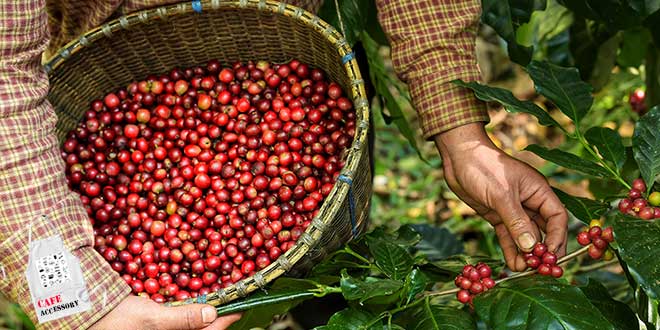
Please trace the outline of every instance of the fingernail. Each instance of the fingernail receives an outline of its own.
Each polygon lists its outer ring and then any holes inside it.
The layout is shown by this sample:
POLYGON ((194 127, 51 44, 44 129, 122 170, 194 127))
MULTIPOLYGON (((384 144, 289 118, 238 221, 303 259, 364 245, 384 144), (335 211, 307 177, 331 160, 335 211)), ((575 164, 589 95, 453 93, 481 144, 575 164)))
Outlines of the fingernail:
POLYGON ((212 323, 216 318, 217 314, 215 308, 209 306, 202 308, 202 319, 203 323, 208 324, 212 323))
POLYGON ((528 250, 532 248, 536 242, 535 238, 529 233, 525 232, 518 237, 518 243, 521 249, 528 250))

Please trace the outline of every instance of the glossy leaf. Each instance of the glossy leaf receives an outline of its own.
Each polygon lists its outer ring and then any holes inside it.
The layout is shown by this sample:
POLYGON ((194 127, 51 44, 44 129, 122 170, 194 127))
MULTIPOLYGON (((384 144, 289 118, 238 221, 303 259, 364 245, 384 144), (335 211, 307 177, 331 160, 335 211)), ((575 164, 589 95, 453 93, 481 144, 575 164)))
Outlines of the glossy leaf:
POLYGON ((552 278, 535 275, 530 277, 523 277, 504 282, 492 289, 475 297, 474 302, 475 310, 480 319, 485 322, 488 327, 494 330, 553 329, 576 330, 613 330, 614 328, 594 305, 593 306, 581 290, 552 278))
POLYGON ((385 240, 396 244, 406 248, 412 247, 419 243, 422 238, 421 234, 416 231, 413 225, 405 224, 401 226, 394 232, 387 231, 385 227, 377 227, 370 232, 365 235, 367 240, 376 239, 385 240))
POLYGON ((416 310, 414 314, 416 323, 413 327, 409 326, 408 328, 414 330, 464 330, 477 329, 475 320, 473 319, 472 315, 463 310, 430 304, 426 301, 423 306, 416 310))
POLYGON ((376 265, 389 277, 394 280, 400 280, 405 278, 412 269, 414 262, 412 257, 408 251, 402 247, 394 243, 385 240, 377 239, 368 239, 368 246, 371 253, 375 260, 376 265))
POLYGON ((389 296, 399 291, 404 285, 402 281, 369 277, 368 277, 363 280, 351 277, 344 269, 341 274, 340 286, 342 290, 343 297, 347 300, 359 300, 360 303, 372 298, 382 296, 389 296))
POLYGON ((541 125, 550 126, 555 126, 563 129, 563 127, 557 122, 544 110, 531 101, 523 101, 516 98, 509 90, 483 85, 476 82, 465 82, 461 80, 455 80, 453 83, 470 89, 474 91, 476 97, 484 101, 490 102, 494 101, 500 103, 508 112, 517 113, 525 113, 530 114, 536 117, 541 125))
MULTIPOLYGON (((633 151, 634 157, 638 165, 643 179, 648 183, 652 183, 660 172, 660 106, 654 106, 647 114, 640 118, 636 125, 633 137, 633 151)), ((653 184, 647 184, 649 190, 653 184)))
POLYGON ((562 191, 554 187, 553 190, 557 196, 564 205, 574 216, 585 224, 589 224, 592 219, 597 219, 609 210, 609 205, 605 203, 591 199, 573 196, 562 191))
POLYGON ((534 49, 534 58, 542 58, 559 65, 568 66, 572 65, 572 58, 569 47, 570 35, 569 29, 573 23, 573 14, 566 7, 562 6, 555 1, 548 1, 546 9, 542 11, 535 12, 530 20, 529 24, 524 25, 528 32, 527 34, 522 33, 523 27, 519 28, 517 32, 517 37, 520 43, 527 46, 533 45, 534 49), (526 37, 525 43, 520 42, 522 37, 526 37))
POLYGON ((243 311, 243 315, 241 319, 233 324, 229 329, 250 329, 256 327, 264 327, 271 323, 273 316, 285 313, 295 306, 308 299, 314 298, 314 295, 308 290, 316 287, 312 282, 300 279, 284 278, 280 278, 266 291, 257 292, 243 299, 224 305, 217 307, 218 314, 221 315, 243 311))
POLYGON ((622 168, 626 158, 626 151, 619 133, 609 128, 601 127, 594 127, 585 132, 585 137, 589 143, 595 146, 602 157, 606 160, 611 162, 616 165, 617 168, 622 168))
POLYGON ((373 322, 371 326, 366 326, 379 317, 361 309, 348 308, 334 314, 330 319, 326 325, 314 328, 317 330, 379 330, 383 329, 382 321, 373 322))
POLYGON ((660 254, 660 221, 656 220, 652 221, 648 221, 622 214, 619 212, 613 212, 613 226, 615 235, 615 239, 619 247, 619 253, 622 259, 626 263, 630 273, 644 290, 648 296, 654 299, 660 299, 660 264, 658 257, 660 254))
POLYGON ((405 281, 406 297, 406 303, 410 303, 414 299, 416 295, 424 291, 428 284, 429 280, 426 275, 422 271, 415 267, 412 272, 408 274, 405 281))
POLYGON ((601 314, 611 322, 616 330, 639 330, 639 324, 636 315, 629 306, 621 302, 615 300, 611 298, 606 288, 600 283, 592 279, 590 279, 587 285, 579 287, 594 306, 600 310, 601 314))
POLYGON ((557 149, 547 149, 541 146, 532 144, 525 149, 532 152, 544 159, 566 168, 574 170, 597 177, 609 178, 611 176, 609 172, 595 162, 581 158, 573 154, 557 149))
POLYGON ((394 240, 394 242, 402 246, 413 246, 419 243, 422 239, 422 235, 417 229, 416 225, 404 224, 396 232, 396 237, 394 240))
POLYGON ((551 101, 579 127, 579 123, 589 110, 593 102, 592 91, 591 86, 581 80, 578 70, 574 68, 565 68, 546 62, 532 61, 527 68, 529 74, 534 82, 536 91, 551 101))
POLYGON ((343 269, 359 269, 365 265, 361 263, 353 260, 357 260, 351 256, 343 254, 341 258, 337 258, 327 259, 323 261, 319 264, 314 267, 311 274, 315 276, 317 275, 330 274, 335 274, 339 273, 343 269), (349 258, 352 260, 347 260, 349 258))
POLYGON ((448 229, 426 224, 411 225, 421 236, 421 241, 415 245, 414 249, 424 255, 428 260, 433 261, 443 259, 452 255, 463 253, 463 243, 457 239, 455 235, 451 233, 448 229))
POLYGON ((507 47, 510 58, 515 62, 522 65, 525 65, 530 62, 532 51, 531 47, 526 47, 519 45, 516 41, 516 30, 519 25, 528 21, 533 11, 542 9, 545 5, 545 1, 519 1, 497 0, 482 0, 482 21, 493 28, 507 43, 507 47))

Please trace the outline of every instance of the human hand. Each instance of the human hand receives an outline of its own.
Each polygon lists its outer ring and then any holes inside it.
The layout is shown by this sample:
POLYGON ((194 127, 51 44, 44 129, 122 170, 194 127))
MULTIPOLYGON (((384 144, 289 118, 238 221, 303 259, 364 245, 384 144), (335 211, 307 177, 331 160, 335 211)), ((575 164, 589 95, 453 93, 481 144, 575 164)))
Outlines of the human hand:
POLYGON ((509 268, 515 271, 522 271, 527 267, 521 252, 530 252, 536 242, 541 241, 541 231, 546 233, 545 242, 549 249, 561 257, 566 253, 567 231, 567 212, 543 176, 530 166, 509 156, 494 145, 487 135, 482 123, 473 123, 450 130, 435 137, 436 144, 442 156, 445 178, 449 186, 456 194, 494 227, 509 268))
POLYGON ((195 304, 176 307, 166 307, 146 298, 134 296, 128 296, 114 309, 93 325, 89 330, 114 330, 118 329, 127 330, 223 330, 242 317, 238 314, 234 314, 218 317, 216 313, 216 309, 209 305, 195 304))

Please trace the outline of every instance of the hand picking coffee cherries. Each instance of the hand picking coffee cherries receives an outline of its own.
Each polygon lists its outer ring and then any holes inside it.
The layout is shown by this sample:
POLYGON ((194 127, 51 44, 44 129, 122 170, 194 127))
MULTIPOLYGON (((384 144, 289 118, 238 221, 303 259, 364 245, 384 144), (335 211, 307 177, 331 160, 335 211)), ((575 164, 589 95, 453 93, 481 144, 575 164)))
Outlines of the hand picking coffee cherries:
POLYGON ((561 277, 563 274, 563 269, 556 264, 558 259, 555 253, 548 250, 547 246, 543 243, 537 243, 533 248, 532 252, 526 253, 524 255, 525 260, 529 268, 537 270, 538 274, 545 276, 551 276, 557 278, 561 277))
POLYGON ((611 260, 613 257, 613 253, 608 249, 609 243, 613 242, 614 239, 612 227, 601 228, 602 224, 599 220, 592 220, 589 227, 577 235, 577 240, 580 245, 585 246, 590 245, 588 251, 589 256, 593 259, 600 259, 601 257, 606 260, 611 260))
POLYGON ((647 190, 647 187, 643 179, 639 178, 633 181, 632 187, 628 193, 628 197, 621 200, 618 205, 620 212, 626 214, 634 216, 646 220, 656 219, 660 218, 660 192, 653 192, 648 195, 648 199, 644 199, 644 195, 647 190))
POLYGON ((483 292, 495 286, 495 281, 491 278, 492 272, 491 268, 486 264, 481 262, 474 266, 469 264, 464 266, 462 273, 455 278, 455 286, 461 289, 457 294, 458 301, 464 304, 471 303, 474 296, 483 292))

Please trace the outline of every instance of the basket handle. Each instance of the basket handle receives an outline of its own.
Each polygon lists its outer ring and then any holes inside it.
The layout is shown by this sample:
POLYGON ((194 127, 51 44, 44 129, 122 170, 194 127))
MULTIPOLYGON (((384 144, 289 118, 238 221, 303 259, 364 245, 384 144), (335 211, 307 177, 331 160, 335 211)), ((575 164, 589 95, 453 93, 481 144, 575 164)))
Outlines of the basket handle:
POLYGON ((341 31, 343 36, 346 37, 345 27, 344 26, 342 17, 341 12, 339 8, 339 5, 338 0, 334 0, 336 11, 341 31))

